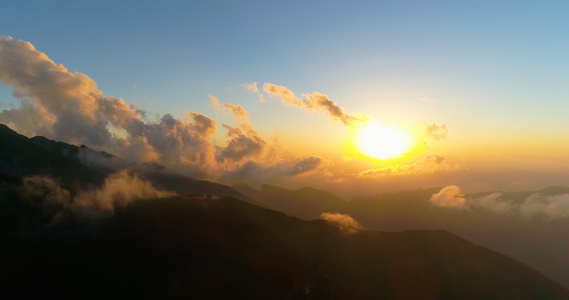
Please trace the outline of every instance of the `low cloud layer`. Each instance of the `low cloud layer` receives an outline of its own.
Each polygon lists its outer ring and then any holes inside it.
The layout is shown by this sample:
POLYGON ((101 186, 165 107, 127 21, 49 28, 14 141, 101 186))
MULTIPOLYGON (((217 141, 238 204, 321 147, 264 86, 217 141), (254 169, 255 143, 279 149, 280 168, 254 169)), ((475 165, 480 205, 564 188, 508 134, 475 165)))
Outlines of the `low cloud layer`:
POLYGON ((93 208, 103 211, 112 211, 116 207, 126 205, 131 202, 136 200, 157 199, 173 196, 176 194, 171 192, 158 190, 148 181, 141 178, 137 174, 132 174, 125 170, 109 175, 105 180, 104 184, 99 188, 81 191, 74 196, 67 190, 63 188, 59 184, 49 177, 36 176, 24 178, 21 188, 21 192, 25 199, 42 198, 42 205, 60 205, 70 208, 93 208))
POLYGON ((176 195, 171 192, 158 190, 148 181, 140 178, 135 174, 131 174, 127 171, 121 171, 107 177, 101 188, 83 192, 78 195, 73 201, 74 205, 85 207, 94 207, 101 210, 112 210, 118 206, 123 206, 135 200, 159 199, 176 195))
POLYGON ((23 204, 41 214, 45 225, 51 225, 69 221, 74 222, 86 223, 113 215, 116 208, 122 207, 134 201, 165 198, 176 195, 174 193, 157 189, 149 182, 132 173, 121 171, 107 177, 103 185, 97 188, 75 191, 71 192, 49 177, 35 176, 24 178, 21 185, 17 188, 23 204))
POLYGON ((320 218, 333 225, 337 227, 344 232, 351 234, 356 233, 363 230, 363 226, 347 214, 335 213, 322 213, 320 218))
POLYGON ((361 178, 370 178, 383 176, 402 175, 423 174, 427 174, 442 171, 448 172, 460 169, 459 165, 447 163, 445 157, 437 155, 427 155, 411 163, 405 164, 394 164, 379 168, 374 168, 362 171, 357 176, 361 178))
POLYGON ((521 201, 509 199, 504 193, 499 192, 495 192, 479 197, 466 197, 458 186, 452 185, 444 188, 439 192, 432 195, 430 199, 431 203, 437 206, 458 208, 472 210, 485 210, 494 212, 533 218, 534 217, 553 219, 569 218, 569 194, 565 194, 549 195, 541 193, 533 193, 521 201))

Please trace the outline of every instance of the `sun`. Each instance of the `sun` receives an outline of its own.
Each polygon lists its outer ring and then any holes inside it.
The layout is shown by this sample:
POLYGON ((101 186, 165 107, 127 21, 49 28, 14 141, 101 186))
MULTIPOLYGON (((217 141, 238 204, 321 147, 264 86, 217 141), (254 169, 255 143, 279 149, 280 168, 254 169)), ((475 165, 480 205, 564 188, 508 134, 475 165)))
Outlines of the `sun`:
POLYGON ((389 159, 401 156, 410 151, 412 143, 408 133, 396 127, 387 125, 377 120, 369 120, 358 132, 355 139, 355 145, 359 152, 367 156, 377 159, 389 159))

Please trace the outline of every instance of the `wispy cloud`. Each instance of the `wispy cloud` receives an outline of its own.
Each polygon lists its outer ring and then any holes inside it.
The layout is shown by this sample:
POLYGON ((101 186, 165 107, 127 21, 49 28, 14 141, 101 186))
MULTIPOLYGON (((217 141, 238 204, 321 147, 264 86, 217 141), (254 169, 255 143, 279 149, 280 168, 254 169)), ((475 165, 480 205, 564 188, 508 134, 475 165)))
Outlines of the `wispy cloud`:
POLYGON ((251 92, 259 95, 259 102, 262 103, 264 102, 264 98, 262 94, 260 93, 258 88, 257 86, 257 82, 253 82, 255 83, 245 83, 241 85, 247 90, 251 92))
POLYGON ((255 93, 259 92, 259 90, 257 86, 257 82, 253 82, 255 83, 244 83, 242 86, 247 90, 255 93))
POLYGON ((413 162, 409 163, 391 164, 391 165, 379 168, 374 168, 365 170, 358 173, 358 177, 374 177, 394 175, 427 174, 442 171, 449 172, 459 170, 462 168, 457 164, 448 163, 445 157, 438 155, 427 155, 422 158, 413 162))
POLYGON ((438 141, 446 139, 448 134, 448 130, 445 124, 441 125, 440 126, 435 123, 431 124, 427 124, 426 127, 425 132, 426 136, 430 138, 435 141, 438 141))
POLYGON ((270 97, 279 97, 284 105, 299 107, 312 111, 316 111, 325 113, 335 119, 340 121, 347 126, 352 124, 353 122, 360 121, 367 119, 366 117, 362 115, 357 117, 352 115, 346 114, 342 108, 335 102, 329 99, 327 95, 316 92, 309 94, 303 94, 303 98, 299 98, 291 91, 284 86, 280 86, 270 83, 266 83, 263 85, 263 89, 270 97))

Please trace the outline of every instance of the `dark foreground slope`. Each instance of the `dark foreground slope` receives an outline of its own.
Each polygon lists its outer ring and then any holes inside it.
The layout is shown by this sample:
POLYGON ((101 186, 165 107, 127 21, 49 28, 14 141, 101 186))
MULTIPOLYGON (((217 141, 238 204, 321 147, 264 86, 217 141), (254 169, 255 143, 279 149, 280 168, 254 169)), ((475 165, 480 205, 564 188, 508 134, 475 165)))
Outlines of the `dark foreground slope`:
MULTIPOLYGON (((192 298, 238 298, 269 299, 292 298, 341 299, 569 299, 569 292, 532 269, 508 257, 475 245, 446 231, 410 231, 395 233, 364 231, 348 234, 321 220, 305 221, 229 198, 175 197, 169 199, 137 201, 116 210, 114 214, 93 214, 62 210, 57 218, 25 227, 3 230, 0 239, 0 299, 42 298, 192 298)), ((25 219, 25 203, 14 209, 25 219)))

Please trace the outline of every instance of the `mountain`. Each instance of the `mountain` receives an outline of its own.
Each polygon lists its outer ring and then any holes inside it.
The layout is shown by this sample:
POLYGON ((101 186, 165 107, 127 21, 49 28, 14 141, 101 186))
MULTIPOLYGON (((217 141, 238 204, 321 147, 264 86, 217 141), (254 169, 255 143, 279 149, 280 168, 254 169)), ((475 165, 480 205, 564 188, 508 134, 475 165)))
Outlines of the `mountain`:
POLYGON ((541 253, 532 253, 517 259, 522 262, 544 274, 550 278, 566 287, 569 287, 569 263, 561 263, 545 254, 541 253))
MULTIPOLYGON (((567 277, 569 270, 569 245, 562 237, 569 236, 569 218, 553 218, 545 216, 528 216, 510 211, 489 207, 458 208, 440 207, 432 204, 429 200, 432 195, 439 192, 441 188, 422 189, 355 198, 341 205, 333 205, 335 197, 326 192, 309 189, 293 191, 266 185, 260 191, 244 185, 235 187, 240 191, 274 209, 282 211, 290 215, 305 218, 315 218, 324 212, 333 211, 348 214, 369 229, 387 231, 399 231, 415 229, 432 230, 442 229, 451 231, 473 242, 515 257, 519 257, 521 261, 537 269, 556 281, 569 288, 567 277), (531 253, 542 253, 550 256, 550 260, 536 259, 531 253), (306 190, 312 193, 302 194, 306 190)), ((501 199, 506 199, 512 208, 519 207, 531 196, 543 203, 546 197, 562 197, 569 193, 569 187, 547 187, 537 191, 513 192, 501 192, 501 199)), ((494 193, 484 192, 464 196, 473 199, 481 199, 494 193)))
POLYGON ((104 215, 82 214, 80 210, 62 210, 58 213, 43 209, 41 204, 22 197, 16 212, 23 218, 39 213, 56 217, 52 219, 36 218, 37 222, 0 230, 0 297, 4 299, 40 298, 119 298, 278 299, 286 298, 349 299, 569 299, 569 291, 530 268, 506 256, 473 244, 447 231, 432 231, 416 230, 400 232, 361 231, 350 234, 323 220, 306 221, 231 198, 177 196, 163 199, 134 201, 127 205, 116 207, 113 213, 104 215))
POLYGON ((331 193, 313 188, 307 187, 295 190, 291 190, 272 185, 263 184, 260 191, 253 188, 245 184, 240 184, 233 187, 239 191, 251 198, 268 207, 291 215, 306 219, 311 219, 318 218, 324 212, 336 212, 343 211, 347 203, 345 200, 331 193))
POLYGON ((50 177, 70 186, 78 185, 82 188, 93 186, 99 186, 103 184, 105 177, 117 171, 128 169, 136 173, 145 179, 151 181, 155 187, 185 195, 198 194, 216 195, 233 197, 257 204, 254 200, 250 199, 228 186, 208 181, 195 179, 175 172, 156 164, 135 164, 103 151, 95 151, 84 145, 78 147, 62 142, 50 140, 44 137, 37 136, 30 139, 17 133, 4 125, 0 124, 0 174, 18 177, 27 177, 36 175, 50 177))
POLYGON ((31 141, 26 137, 17 133, 4 125, 0 124, 0 173, 6 175, 18 177, 22 177, 38 175, 43 176, 48 176, 58 180, 67 185, 79 185, 83 187, 90 185, 99 185, 103 183, 105 175, 100 172, 48 150, 37 144, 31 141))
POLYGON ((62 142, 51 140, 41 136, 37 136, 30 138, 30 141, 41 147, 67 159, 86 166, 107 175, 126 168, 133 166, 134 164, 104 151, 95 151, 84 145, 78 146, 73 145, 62 142))

